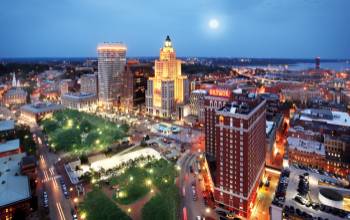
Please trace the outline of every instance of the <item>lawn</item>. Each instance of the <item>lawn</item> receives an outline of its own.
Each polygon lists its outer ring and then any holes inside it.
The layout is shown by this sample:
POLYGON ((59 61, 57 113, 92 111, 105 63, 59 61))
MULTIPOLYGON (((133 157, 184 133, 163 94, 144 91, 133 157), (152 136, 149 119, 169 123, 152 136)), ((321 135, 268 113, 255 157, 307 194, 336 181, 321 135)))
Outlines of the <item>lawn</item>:
POLYGON ((65 109, 65 110, 54 113, 52 117, 44 120, 41 123, 44 130, 48 135, 50 145, 55 150, 79 154, 84 153, 88 153, 92 151, 99 151, 105 149, 117 141, 125 137, 128 130, 128 126, 124 124, 122 125, 117 125, 102 118, 92 115, 74 110, 65 109))
POLYGON ((180 197, 178 188, 175 184, 175 179, 177 172, 173 164, 164 160, 160 160, 148 165, 150 167, 147 169, 153 169, 154 176, 153 179, 154 183, 159 190, 159 192, 147 203, 145 205, 142 210, 142 220, 160 220, 165 219, 170 220, 174 220, 178 219, 176 213, 178 213, 180 197))
POLYGON ((166 219, 173 220, 177 219, 176 215, 179 205, 179 194, 178 189, 175 184, 175 180, 178 171, 175 170, 174 164, 163 159, 150 162, 143 166, 134 166, 127 169, 125 171, 122 175, 111 178, 110 183, 113 186, 119 185, 119 191, 114 198, 118 203, 126 205, 133 203, 144 196, 152 190, 157 192, 153 198, 142 208, 142 215, 144 220, 161 220, 166 219))
POLYGON ((85 216, 85 219, 90 220, 117 220, 115 219, 122 220, 131 220, 131 218, 125 213, 106 196, 101 190, 95 189, 93 191, 89 192, 84 200, 79 206, 79 215, 81 216, 85 216))
POLYGON ((134 166, 130 168, 123 174, 117 177, 112 177, 111 182, 112 185, 119 185, 119 193, 114 198, 118 203, 126 205, 132 203, 146 195, 149 191, 151 187, 151 183, 150 180, 149 175, 143 168, 134 166))

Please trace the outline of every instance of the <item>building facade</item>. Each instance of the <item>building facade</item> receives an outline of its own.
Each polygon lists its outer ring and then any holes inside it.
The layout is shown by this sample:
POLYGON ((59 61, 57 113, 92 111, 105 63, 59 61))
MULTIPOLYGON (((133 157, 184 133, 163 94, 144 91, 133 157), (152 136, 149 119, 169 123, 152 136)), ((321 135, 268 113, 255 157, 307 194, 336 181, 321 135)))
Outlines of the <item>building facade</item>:
POLYGON ((135 60, 131 61, 128 61, 124 74, 124 81, 123 85, 124 87, 123 91, 122 108, 129 110, 133 110, 145 104, 145 95, 147 87, 147 82, 148 78, 154 76, 153 71, 152 65, 148 63, 140 63, 135 60))
POLYGON ((94 94, 96 97, 98 93, 97 82, 97 76, 94 74, 85 74, 80 77, 80 92, 83 93, 87 93, 94 94))
POLYGON ((69 92, 73 85, 73 81, 70 79, 64 79, 62 80, 61 80, 59 84, 60 94, 63 95, 69 92))
POLYGON ((188 99, 189 93, 189 83, 187 77, 182 75, 181 68, 181 61, 176 58, 176 54, 168 35, 162 49, 161 47, 159 60, 155 61, 155 77, 150 77, 147 83, 146 102, 146 110, 149 115, 165 118, 171 118, 176 109, 176 105, 180 105, 186 103, 188 99))
POLYGON ((96 95, 91 93, 67 93, 63 95, 62 94, 61 101, 63 106, 68 108, 73 109, 85 111, 92 111, 96 110, 97 104, 97 102, 96 95))
POLYGON ((216 152, 215 141, 216 136, 215 133, 215 128, 216 122, 215 120, 216 110, 224 106, 233 99, 231 90, 229 90, 225 88, 221 88, 217 87, 218 88, 214 88, 210 89, 208 94, 205 98, 204 103, 204 108, 205 120, 204 124, 205 130, 205 149, 206 155, 208 160, 212 160, 215 159, 216 152))
POLYGON ((99 102, 100 106, 106 109, 112 109, 114 105, 117 105, 120 100, 122 92, 123 84, 123 72, 125 67, 126 61, 126 54, 127 48, 124 44, 120 43, 104 43, 97 46, 98 55, 98 94, 99 102))
POLYGON ((250 97, 242 101, 233 101, 216 111, 215 120, 216 174, 215 179, 214 196, 217 206, 225 210, 229 210, 237 215, 242 216, 249 219, 251 214, 256 197, 259 184, 263 177, 265 165, 265 158, 266 150, 265 146, 266 114, 266 100, 262 100, 255 97, 250 97))
POLYGON ((191 93, 189 103, 190 101, 190 114, 198 117, 199 122, 203 123, 205 119, 205 110, 204 106, 205 98, 207 94, 207 91, 205 90, 193 90, 191 93))

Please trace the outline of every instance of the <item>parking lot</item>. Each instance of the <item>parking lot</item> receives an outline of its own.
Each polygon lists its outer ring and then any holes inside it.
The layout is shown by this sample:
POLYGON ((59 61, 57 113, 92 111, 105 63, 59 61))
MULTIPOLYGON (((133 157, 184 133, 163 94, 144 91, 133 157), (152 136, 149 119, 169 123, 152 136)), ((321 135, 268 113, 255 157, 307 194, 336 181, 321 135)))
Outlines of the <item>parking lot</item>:
POLYGON ((320 202, 318 198, 319 188, 318 181, 323 178, 326 178, 326 176, 316 173, 293 167, 290 167, 290 175, 286 192, 286 199, 284 205, 287 209, 291 209, 288 207, 292 206, 296 213, 297 209, 298 209, 300 213, 304 212, 313 216, 314 217, 322 217, 322 219, 328 219, 337 220, 344 219, 337 216, 333 214, 320 210, 320 208, 312 205, 312 203, 319 204, 320 202), (298 188, 301 177, 299 176, 304 176, 305 173, 307 173, 304 178, 306 178, 309 184, 309 191, 305 197, 301 196, 310 202, 309 207, 305 205, 301 204, 303 202, 298 202, 294 199, 298 194, 298 188))

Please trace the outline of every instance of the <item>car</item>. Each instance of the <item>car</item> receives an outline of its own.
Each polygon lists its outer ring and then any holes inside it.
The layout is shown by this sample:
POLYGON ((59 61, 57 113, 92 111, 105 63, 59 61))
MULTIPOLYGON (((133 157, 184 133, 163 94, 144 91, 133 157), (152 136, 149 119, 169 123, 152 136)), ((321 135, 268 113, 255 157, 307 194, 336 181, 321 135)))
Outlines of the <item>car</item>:
POLYGON ((302 204, 303 204, 303 202, 300 196, 295 196, 294 200, 299 203, 302 204))
POLYGON ((227 213, 223 211, 217 210, 216 212, 218 215, 225 216, 227 215, 227 213))
POLYGON ((320 209, 320 205, 316 203, 312 203, 312 205, 311 205, 314 210, 319 210, 320 209))

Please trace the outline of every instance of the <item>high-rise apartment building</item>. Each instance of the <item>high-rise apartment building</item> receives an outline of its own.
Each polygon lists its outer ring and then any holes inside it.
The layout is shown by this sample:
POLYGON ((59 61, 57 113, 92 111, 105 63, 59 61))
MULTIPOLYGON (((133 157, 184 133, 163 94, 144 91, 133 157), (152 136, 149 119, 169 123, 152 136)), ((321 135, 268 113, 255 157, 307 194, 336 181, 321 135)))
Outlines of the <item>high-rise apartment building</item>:
POLYGON ((126 52, 127 48, 124 44, 120 43, 104 43, 98 45, 97 49, 98 53, 98 92, 99 104, 106 109, 110 109, 116 104, 120 101, 122 91, 123 79, 123 72, 125 67, 126 61, 126 52))
POLYGON ((182 75, 181 70, 181 61, 176 58, 176 54, 168 35, 163 46, 160 51, 160 59, 155 61, 155 76, 150 78, 147 83, 146 102, 146 109, 148 114, 160 117, 166 118, 170 118, 174 112, 176 105, 180 105, 188 101, 189 95, 189 85, 187 77, 182 75))
POLYGON ((258 187, 264 173, 265 161, 265 138, 266 116, 266 101, 258 98, 253 94, 235 97, 232 102, 229 102, 224 106, 215 111, 215 124, 214 128, 215 140, 214 146, 215 150, 216 168, 214 180, 214 196, 217 206, 223 209, 231 211, 238 215, 245 217, 249 219, 254 202, 256 198, 258 187))
POLYGON ((83 93, 87 93, 97 95, 97 90, 98 92, 97 85, 97 76, 94 74, 85 74, 80 77, 80 92, 83 93))

